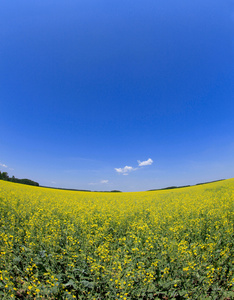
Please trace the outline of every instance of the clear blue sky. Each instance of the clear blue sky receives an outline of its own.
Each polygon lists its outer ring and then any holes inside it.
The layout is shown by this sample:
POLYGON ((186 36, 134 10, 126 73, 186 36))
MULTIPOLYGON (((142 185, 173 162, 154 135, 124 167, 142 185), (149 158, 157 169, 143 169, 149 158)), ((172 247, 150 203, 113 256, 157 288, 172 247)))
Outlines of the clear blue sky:
POLYGON ((0 22, 0 170, 20 178, 29 178, 47 186, 100 190, 138 191, 174 185, 184 185, 234 176, 234 1, 217 0, 197 1, 152 0, 142 1, 135 0, 67 1, 17 1, 1 0, 0 22))

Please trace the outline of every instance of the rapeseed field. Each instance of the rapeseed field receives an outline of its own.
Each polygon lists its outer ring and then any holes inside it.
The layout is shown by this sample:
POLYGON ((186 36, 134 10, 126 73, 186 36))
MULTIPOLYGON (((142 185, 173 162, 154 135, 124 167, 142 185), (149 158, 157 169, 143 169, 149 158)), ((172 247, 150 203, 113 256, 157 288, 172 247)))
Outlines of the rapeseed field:
POLYGON ((197 186, 172 190, 129 193, 102 193, 69 191, 27 186, 0 180, 0 299, 8 299, 136 299, 234 299, 234 258, 233 254, 234 196, 234 179, 197 186))

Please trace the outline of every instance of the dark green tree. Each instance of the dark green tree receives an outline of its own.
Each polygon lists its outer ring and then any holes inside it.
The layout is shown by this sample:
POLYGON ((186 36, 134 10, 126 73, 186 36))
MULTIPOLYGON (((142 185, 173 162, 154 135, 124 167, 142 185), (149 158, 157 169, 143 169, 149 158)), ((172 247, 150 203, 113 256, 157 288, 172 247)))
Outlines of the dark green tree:
POLYGON ((1 175, 3 180, 8 180, 9 178, 8 173, 6 172, 2 172, 2 174, 1 175))

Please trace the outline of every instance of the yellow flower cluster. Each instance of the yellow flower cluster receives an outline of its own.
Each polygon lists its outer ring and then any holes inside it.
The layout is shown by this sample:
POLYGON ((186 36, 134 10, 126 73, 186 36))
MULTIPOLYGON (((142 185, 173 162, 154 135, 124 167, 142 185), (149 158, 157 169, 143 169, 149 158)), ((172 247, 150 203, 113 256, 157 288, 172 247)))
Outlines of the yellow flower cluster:
POLYGON ((129 193, 105 193, 68 191, 29 186, 7 182, 0 180, 0 299, 14 299, 21 298, 38 299, 47 297, 49 299, 133 299, 144 298, 181 297, 181 299, 199 299, 197 295, 216 296, 224 299, 232 296, 234 284, 233 250, 234 200, 234 179, 182 189, 129 193))

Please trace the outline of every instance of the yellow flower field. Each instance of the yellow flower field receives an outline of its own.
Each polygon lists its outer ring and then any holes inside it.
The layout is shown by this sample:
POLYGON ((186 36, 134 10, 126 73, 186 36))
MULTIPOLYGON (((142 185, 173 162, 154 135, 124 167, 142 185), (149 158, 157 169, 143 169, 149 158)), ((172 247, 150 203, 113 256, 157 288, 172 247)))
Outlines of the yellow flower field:
POLYGON ((67 191, 28 186, 0 180, 0 299, 166 299, 234 299, 234 236, 233 232, 234 218, 234 178, 224 181, 191 187, 169 190, 129 193, 106 193, 67 191))

